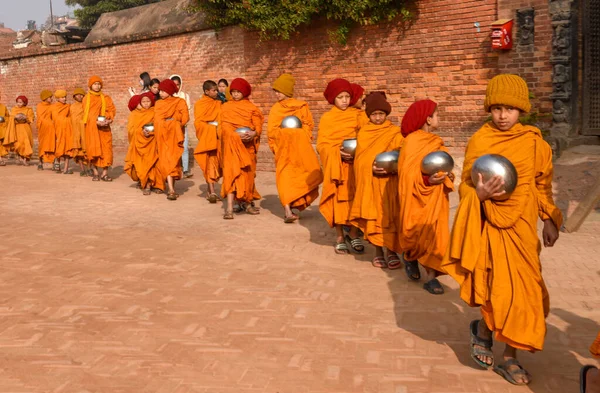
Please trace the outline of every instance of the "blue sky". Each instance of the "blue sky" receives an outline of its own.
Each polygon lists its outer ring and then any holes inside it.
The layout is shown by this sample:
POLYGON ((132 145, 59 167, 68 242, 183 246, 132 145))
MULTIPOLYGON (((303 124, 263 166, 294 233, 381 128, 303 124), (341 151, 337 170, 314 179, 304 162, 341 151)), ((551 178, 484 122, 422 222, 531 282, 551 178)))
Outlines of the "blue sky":
MULTIPOLYGON (((16 31, 25 29, 27 26, 27 20, 35 20, 39 28, 46 20, 50 14, 50 0, 0 0, 0 3, 4 3, 0 7, 0 22, 4 23, 6 27, 11 28, 16 31)), ((54 15, 63 15, 68 12, 73 13, 73 9, 66 6, 64 0, 52 0, 53 11, 54 15)))

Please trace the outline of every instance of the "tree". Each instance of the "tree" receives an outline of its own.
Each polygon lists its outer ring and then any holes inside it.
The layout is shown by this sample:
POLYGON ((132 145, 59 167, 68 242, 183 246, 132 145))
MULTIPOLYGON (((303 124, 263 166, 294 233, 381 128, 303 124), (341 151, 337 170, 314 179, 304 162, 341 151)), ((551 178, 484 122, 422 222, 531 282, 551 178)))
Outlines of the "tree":
POLYGON ((74 13, 82 28, 92 28, 100 16, 101 14, 134 7, 146 4, 158 2, 163 0, 65 0, 66 5, 71 6, 79 6, 82 8, 75 9, 74 13))
POLYGON ((410 19, 411 13, 405 6, 406 0, 196 0, 196 6, 192 10, 206 13, 207 22, 212 26, 218 28, 229 25, 239 25, 246 29, 259 31, 262 40, 273 39, 290 39, 290 35, 296 31, 299 26, 308 24, 316 17, 323 16, 330 20, 338 21, 339 25, 336 31, 330 32, 331 37, 344 45, 352 25, 371 25, 386 21, 390 21, 400 16, 405 20, 410 19))

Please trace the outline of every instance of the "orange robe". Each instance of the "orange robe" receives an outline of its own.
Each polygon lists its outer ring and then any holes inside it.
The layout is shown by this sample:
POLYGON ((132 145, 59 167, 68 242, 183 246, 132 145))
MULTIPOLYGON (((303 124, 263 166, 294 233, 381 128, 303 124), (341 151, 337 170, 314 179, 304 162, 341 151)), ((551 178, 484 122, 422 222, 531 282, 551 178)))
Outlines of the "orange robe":
POLYGON ((73 141, 72 143, 73 147, 73 156, 78 160, 86 160, 85 147, 85 127, 83 121, 84 109, 82 103, 76 101, 70 105, 70 116, 72 125, 73 141))
POLYGON ((44 162, 49 163, 53 162, 55 158, 56 140, 56 134, 52 117, 52 111, 53 105, 46 102, 41 102, 36 106, 37 117, 37 121, 36 123, 38 135, 38 154, 43 161, 44 162))
MULTIPOLYGON (((185 100, 180 98, 171 96, 157 101, 154 109, 155 113, 154 119, 155 135, 158 153, 158 159, 157 168, 163 180, 170 176, 177 180, 182 177, 182 164, 181 157, 183 153, 184 131, 183 127, 189 120, 189 112, 185 100)), ((164 187, 164 183, 155 185, 158 188, 164 187)))
POLYGON ((245 202, 250 202, 261 198, 255 186, 257 156, 264 117, 259 109, 246 98, 239 101, 229 101, 223 104, 218 123, 218 131, 222 141, 223 183, 220 196, 225 197, 230 193, 236 193, 236 199, 245 202), (244 144, 235 130, 241 127, 248 127, 257 131, 254 141, 244 144))
POLYGON ((600 357, 600 333, 599 333, 596 339, 590 348, 590 352, 593 353, 591 354, 597 357, 600 357))
POLYGON ((11 110, 10 116, 3 144, 8 150, 16 152, 20 157, 31 158, 33 151, 33 139, 31 125, 30 125, 34 120, 34 114, 32 109, 28 107, 18 107, 14 106, 11 110), (27 123, 17 123, 14 117, 18 114, 24 114, 27 119, 27 123))
POLYGON ((537 219, 551 219, 558 229, 562 224, 562 214, 554 204, 552 196, 552 180, 553 172, 551 147, 542 139, 541 133, 537 128, 518 124, 507 131, 499 131, 488 122, 472 136, 466 149, 462 178, 459 189, 460 201, 451 235, 450 246, 443 263, 443 269, 459 282, 461 298, 471 306, 481 306, 482 315, 487 325, 495 334, 495 338, 516 348, 529 351, 542 350, 546 331, 545 318, 549 310, 549 296, 542 276, 539 255, 541 245, 537 233, 537 219), (474 161, 483 154, 500 154, 512 162, 518 172, 518 185, 510 198, 504 201, 487 200, 481 203, 477 196, 470 174, 474 161))
POLYGON ((97 118, 102 115, 109 119, 114 119, 116 113, 116 109, 112 100, 109 96, 91 91, 89 91, 85 96, 82 103, 84 109, 85 139, 85 147, 87 157, 91 164, 102 168, 111 166, 113 161, 112 134, 110 125, 103 127, 98 127, 97 122, 97 118), (86 120, 85 116, 86 109, 89 103, 89 112, 86 120), (103 112, 103 98, 105 103, 105 107, 103 112))
POLYGON ((377 155, 383 152, 397 150, 403 145, 403 137, 399 128, 387 120, 381 126, 369 123, 360 128, 357 137, 357 145, 354 163, 355 192, 350 212, 350 222, 363 231, 365 239, 374 245, 394 250, 397 237, 397 217, 399 209, 398 200, 398 176, 394 174, 386 176, 373 176, 373 163, 377 155))
POLYGON ((331 227, 337 224, 342 225, 350 225, 349 221, 351 202, 354 197, 354 175, 352 163, 345 162, 341 160, 340 150, 343 140, 355 138, 358 131, 363 124, 364 119, 361 115, 361 110, 350 108, 344 111, 334 106, 331 110, 325 113, 321 118, 319 125, 317 141, 317 148, 323 168, 324 180, 319 210, 331 227))
POLYGON ((54 127, 56 135, 55 157, 59 158, 63 156, 73 157, 73 140, 72 123, 70 115, 70 105, 57 102, 52 106, 52 118, 54 123, 54 127))
POLYGON ((220 159, 220 146, 217 134, 217 126, 209 124, 207 122, 217 121, 221 108, 221 101, 217 99, 213 99, 205 95, 195 103, 194 110, 195 121, 194 122, 198 143, 194 152, 194 156, 202 171, 206 182, 209 183, 217 183, 221 176, 220 159))
POLYGON ((7 128, 10 116, 8 109, 5 105, 1 104, 0 105, 0 116, 4 118, 4 122, 0 123, 0 157, 6 156, 8 154, 8 150, 4 147, 3 142, 3 141, 5 137, 7 128))
POLYGON ((318 196, 319 186, 322 182, 323 177, 319 161, 312 144, 314 122, 310 111, 306 102, 292 98, 288 98, 278 102, 273 106, 269 114, 267 132, 270 149, 275 154, 276 172, 276 182, 280 201, 283 206, 288 205, 301 211, 307 208, 318 196), (297 116, 302 121, 302 128, 296 129, 284 129, 280 127, 282 120, 287 116, 297 116))
POLYGON ((145 124, 152 123, 154 119, 154 107, 147 109, 136 109, 132 111, 129 117, 127 126, 128 134, 132 135, 125 161, 124 170, 134 181, 139 181, 143 190, 149 182, 155 188, 164 189, 164 179, 160 174, 156 166, 158 159, 158 150, 156 136, 152 134, 146 138, 142 129, 145 124))
POLYGON ((429 132, 418 130, 408 135, 405 139, 399 160, 399 169, 400 221, 399 244, 400 250, 405 252, 406 259, 410 261, 417 260, 424 266, 441 272, 441 265, 449 240, 449 199, 448 194, 454 190, 453 182, 447 177, 442 185, 426 185, 421 171, 421 162, 426 155, 435 151, 448 151, 443 145, 443 140, 438 136, 429 132))

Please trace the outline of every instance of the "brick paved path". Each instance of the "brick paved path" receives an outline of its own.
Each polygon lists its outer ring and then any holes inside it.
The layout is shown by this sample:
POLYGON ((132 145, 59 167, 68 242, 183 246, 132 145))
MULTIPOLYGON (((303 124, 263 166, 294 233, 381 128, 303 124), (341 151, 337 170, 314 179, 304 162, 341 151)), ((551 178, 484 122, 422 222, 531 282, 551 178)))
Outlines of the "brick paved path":
POLYGON ((0 392, 151 393, 209 392, 213 393, 430 392, 512 392, 561 393, 578 391, 577 374, 581 363, 592 362, 587 348, 600 328, 599 236, 600 221, 592 217, 578 234, 562 235, 554 250, 541 254, 552 301, 545 352, 521 357, 535 379, 529 388, 512 387, 493 372, 474 368, 468 352, 468 323, 478 315, 458 298, 456 283, 444 276, 447 295, 436 297, 427 294, 418 284, 409 283, 402 271, 388 272, 370 267, 369 256, 335 256, 332 249, 333 235, 313 206, 297 224, 283 225, 272 173, 259 173, 258 186, 265 199, 261 216, 237 215, 234 221, 223 221, 221 208, 199 198, 200 172, 177 185, 183 196, 175 203, 159 195, 142 196, 124 173, 111 184, 62 175, 11 165, 0 169, 0 392))

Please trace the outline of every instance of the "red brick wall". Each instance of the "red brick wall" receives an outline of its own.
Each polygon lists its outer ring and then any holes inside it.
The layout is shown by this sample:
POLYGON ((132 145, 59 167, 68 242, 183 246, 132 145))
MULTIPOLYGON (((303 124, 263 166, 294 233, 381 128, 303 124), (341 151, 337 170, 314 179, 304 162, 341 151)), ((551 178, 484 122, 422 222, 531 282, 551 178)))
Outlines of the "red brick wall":
MULTIPOLYGON (((0 60, 0 101, 11 104, 17 94, 26 94, 34 107, 39 101, 38 94, 43 89, 84 87, 89 76, 98 73, 105 81, 104 91, 114 99, 118 112, 114 130, 115 145, 124 146, 126 139, 128 86, 137 86, 139 72, 148 71, 153 77, 164 78, 175 72, 183 76, 185 90, 195 102, 200 96, 202 82, 207 79, 246 77, 253 86, 252 100, 267 114, 274 100, 270 84, 281 72, 291 72, 296 78, 296 96, 309 102, 317 124, 320 117, 329 107, 322 95, 327 82, 336 77, 345 77, 364 86, 368 90, 386 90, 393 107, 392 120, 398 124, 404 111, 415 99, 429 97, 439 103, 441 124, 439 132, 450 146, 463 146, 485 117, 482 106, 487 80, 500 70, 515 72, 527 68, 526 77, 542 102, 549 93, 550 69, 545 59, 549 44, 538 37, 551 29, 546 10, 536 9, 536 51, 532 57, 515 52, 500 54, 490 49, 490 24, 498 18, 496 0, 470 0, 459 2, 451 0, 420 0, 413 24, 406 27, 399 23, 353 29, 346 46, 329 42, 327 29, 333 27, 324 20, 305 28, 290 41, 260 43, 256 34, 245 32, 238 28, 227 28, 219 32, 204 31, 144 41, 87 49, 79 45, 76 50, 11 59, 0 60), (480 31, 473 25, 479 21, 480 31)), ((270 166, 271 154, 265 149, 261 154, 262 168, 270 166)), ((514 6, 527 2, 500 0, 498 4, 514 6)))

